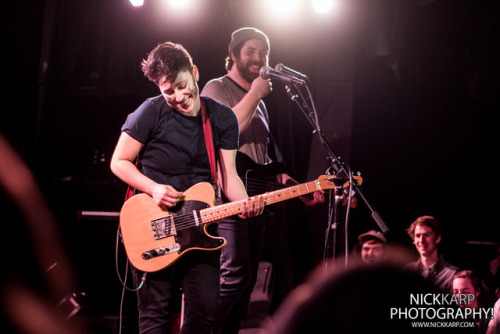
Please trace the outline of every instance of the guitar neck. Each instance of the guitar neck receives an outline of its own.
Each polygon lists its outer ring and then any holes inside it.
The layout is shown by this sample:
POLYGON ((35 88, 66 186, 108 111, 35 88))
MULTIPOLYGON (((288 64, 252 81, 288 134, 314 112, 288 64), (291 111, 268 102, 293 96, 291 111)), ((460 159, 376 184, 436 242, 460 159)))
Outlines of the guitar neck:
MULTIPOLYGON (((249 199, 256 199, 260 196, 264 198, 264 205, 270 205, 294 198, 308 194, 322 189, 321 182, 318 180, 314 180, 309 182, 285 188, 251 197, 249 199)), ((208 208, 200 211, 201 218, 203 223, 211 223, 233 215, 242 213, 243 205, 247 200, 243 200, 227 203, 213 207, 208 208)))

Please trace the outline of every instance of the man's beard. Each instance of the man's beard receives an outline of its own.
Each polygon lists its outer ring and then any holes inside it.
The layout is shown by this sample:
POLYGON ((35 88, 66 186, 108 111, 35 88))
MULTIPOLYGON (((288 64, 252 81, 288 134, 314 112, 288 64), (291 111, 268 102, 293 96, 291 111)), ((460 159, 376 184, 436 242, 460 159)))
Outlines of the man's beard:
POLYGON ((254 73, 249 70, 249 67, 256 64, 260 67, 264 66, 261 63, 249 62, 245 65, 241 62, 238 58, 235 64, 242 78, 249 83, 252 83, 259 75, 258 73, 254 73))

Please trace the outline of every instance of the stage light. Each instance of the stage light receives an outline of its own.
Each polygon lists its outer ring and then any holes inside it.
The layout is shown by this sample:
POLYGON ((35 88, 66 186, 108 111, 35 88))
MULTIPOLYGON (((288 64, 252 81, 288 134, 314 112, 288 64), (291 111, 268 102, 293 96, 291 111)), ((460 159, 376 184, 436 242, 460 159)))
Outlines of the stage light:
POLYGON ((155 10, 155 15, 159 16, 157 17, 163 20, 168 20, 169 23, 185 21, 183 24, 188 22, 190 20, 196 20, 196 23, 207 11, 207 4, 211 3, 210 1, 202 0, 160 0, 156 2, 158 10, 155 10))
POLYGON ((128 1, 132 6, 137 8, 138 7, 142 7, 144 4, 144 0, 128 0, 128 1))
POLYGON ((312 0, 311 3, 312 6, 314 10, 318 13, 322 14, 331 11, 334 6, 334 0, 312 0))
POLYGON ((269 8, 273 13, 274 14, 282 15, 284 16, 289 15, 293 13, 298 9, 300 2, 299 0, 267 0, 267 4, 269 8))
POLYGON ((170 7, 181 8, 185 8, 192 4, 192 0, 167 0, 165 1, 170 7))

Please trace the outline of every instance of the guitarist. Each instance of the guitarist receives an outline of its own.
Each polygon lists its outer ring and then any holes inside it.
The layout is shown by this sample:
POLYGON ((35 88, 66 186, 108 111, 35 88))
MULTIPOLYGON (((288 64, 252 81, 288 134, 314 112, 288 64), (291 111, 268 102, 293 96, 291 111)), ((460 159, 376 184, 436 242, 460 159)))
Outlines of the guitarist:
MULTIPOLYGON (((270 139, 268 112, 262 99, 272 91, 271 81, 263 79, 259 76, 260 67, 268 65, 270 46, 268 37, 261 31, 254 28, 246 27, 237 30, 232 33, 225 65, 227 72, 225 76, 210 80, 203 89, 202 95, 210 97, 231 107, 237 116, 240 134, 240 146, 239 151, 251 158, 256 163, 262 165, 271 162, 268 150, 270 139)), ((228 245, 222 249, 221 266, 221 301, 220 320, 223 333, 237 333, 247 310, 252 290, 256 280, 258 266, 263 245, 265 225, 262 217, 247 220, 244 224, 219 224, 219 234, 228 240, 228 245)), ((315 192, 313 197, 305 196, 300 197, 307 206, 324 202, 323 192, 315 192)), ((282 184, 293 185, 298 183, 288 175, 283 173, 276 176, 276 181, 282 184)))
MULTIPOLYGON (((199 73, 188 52, 179 44, 167 42, 157 45, 142 62, 142 69, 146 77, 158 86, 161 94, 148 99, 127 117, 111 160, 111 169, 114 174, 137 191, 149 194, 157 204, 165 208, 172 208, 183 199, 183 192, 193 185, 203 181, 212 182, 211 170, 205 140, 201 114, 202 103, 206 106, 212 129, 215 151, 218 155, 218 178, 224 197, 231 202, 248 198, 245 188, 235 169, 235 157, 238 146, 238 126, 236 116, 231 109, 208 98, 200 99, 198 85, 199 73), (134 164, 137 158, 140 164, 134 164)), ((202 252, 193 250, 168 268, 145 275, 136 268, 132 268, 135 283, 143 285, 137 292, 140 333, 170 333, 170 307, 175 304, 172 298, 176 287, 175 282, 180 282, 184 294, 185 316, 181 333, 210 333, 214 324, 219 296, 220 251, 202 252)), ((251 217, 262 213, 264 206, 262 197, 245 202, 242 209, 242 217, 251 217)), ((217 227, 214 223, 208 227, 217 227)))

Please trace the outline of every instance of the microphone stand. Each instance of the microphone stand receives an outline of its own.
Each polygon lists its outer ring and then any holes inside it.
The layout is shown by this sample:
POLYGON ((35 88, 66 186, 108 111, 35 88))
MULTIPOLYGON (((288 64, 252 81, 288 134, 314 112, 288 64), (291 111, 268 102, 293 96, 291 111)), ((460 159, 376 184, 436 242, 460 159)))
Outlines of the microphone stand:
MULTIPOLYGON (((331 179, 336 185, 332 195, 332 190, 330 190, 330 198, 327 230, 325 233, 325 253, 324 264, 326 268, 326 258, 328 245, 330 238, 330 231, 333 231, 332 242, 332 258, 338 257, 338 241, 339 235, 338 231, 340 227, 345 227, 341 223, 341 214, 343 194, 343 185, 349 181, 349 201, 347 211, 349 213, 351 199, 353 194, 358 194, 371 212, 371 216, 383 233, 389 232, 389 229, 379 214, 372 207, 364 195, 357 181, 353 179, 352 173, 350 169, 333 151, 320 128, 317 113, 310 89, 307 84, 301 85, 295 83, 291 84, 285 84, 286 91, 292 101, 296 103, 313 128, 313 133, 317 134, 322 144, 327 151, 330 165, 326 172, 327 175, 332 175, 331 179), (308 92, 306 97, 303 91, 304 86, 308 92)), ((348 253, 347 244, 347 229, 345 229, 345 263, 347 264, 348 253)), ((346 223, 349 217, 346 214, 346 223)))

